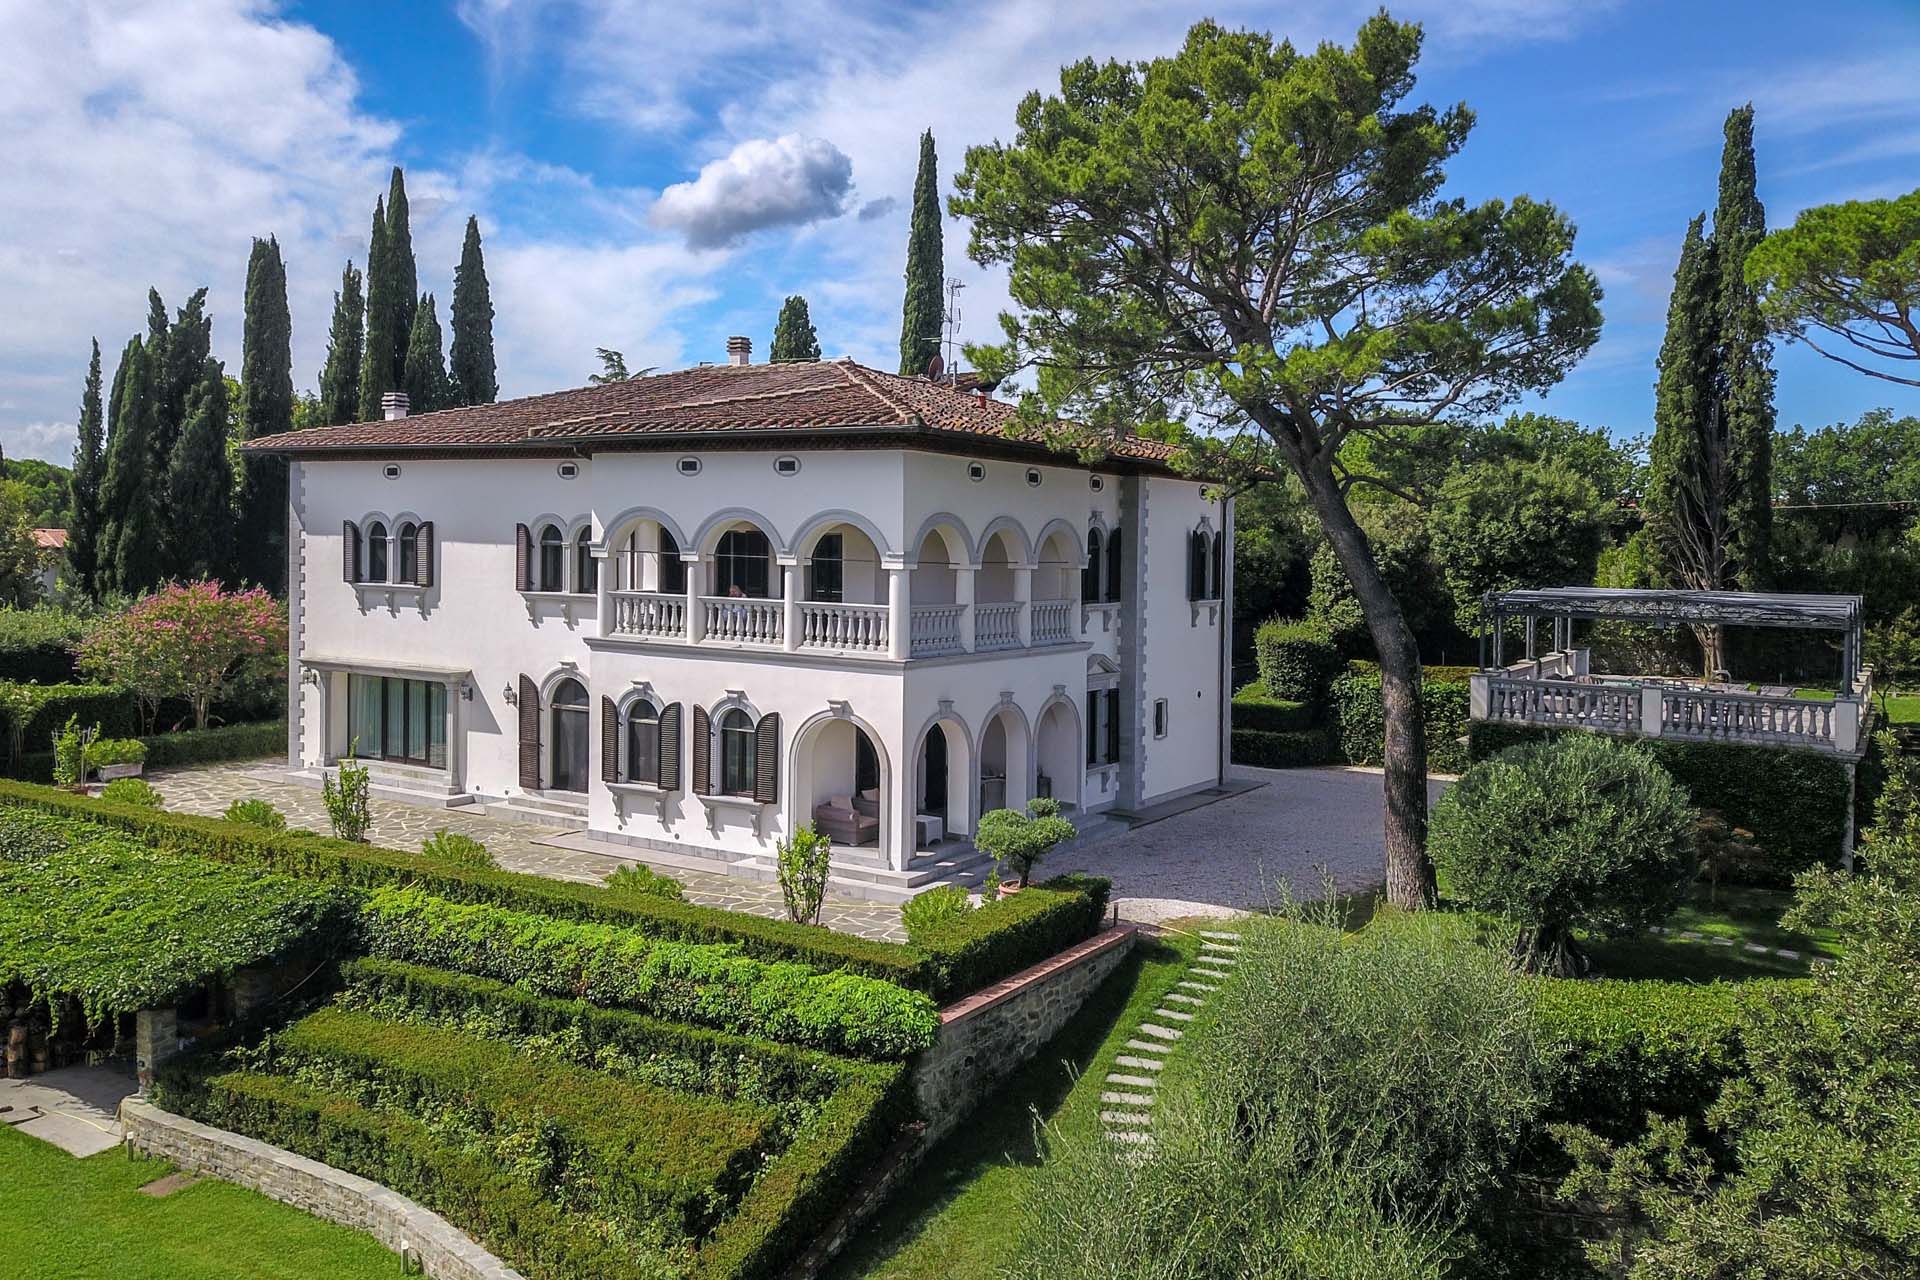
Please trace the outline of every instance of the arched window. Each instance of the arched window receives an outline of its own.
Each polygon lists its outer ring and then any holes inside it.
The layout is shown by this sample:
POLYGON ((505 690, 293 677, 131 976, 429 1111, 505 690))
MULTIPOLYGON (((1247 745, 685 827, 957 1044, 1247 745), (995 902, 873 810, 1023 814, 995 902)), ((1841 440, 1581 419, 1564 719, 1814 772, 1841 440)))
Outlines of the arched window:
POLYGON ((1087 535, 1087 558, 1082 577, 1082 601, 1091 604, 1102 599, 1103 580, 1102 569, 1102 537, 1098 528, 1090 528, 1087 535))
POLYGON ((658 710, 652 702, 643 698, 630 704, 627 714, 627 761, 624 780, 658 785, 660 776, 661 727, 658 710))
POLYGON ((681 550, 673 534, 663 526, 658 529, 658 574, 659 590, 668 593, 684 593, 686 589, 686 564, 681 558, 681 550))
POLYGON ((840 602, 844 597, 843 536, 837 532, 821 535, 815 546, 807 572, 807 599, 818 602, 840 602))
POLYGON ((755 728, 753 720, 747 711, 736 707, 727 711, 720 719, 718 730, 720 753, 719 790, 722 795, 751 796, 755 790, 755 728))
POLYGON ((1105 599, 1110 602, 1121 602, 1123 593, 1122 589, 1125 553, 1124 529, 1116 526, 1108 536, 1106 552, 1106 588, 1105 599))
POLYGON ((574 593, 591 594, 597 592, 597 562, 591 552, 591 528, 584 526, 576 533, 574 541, 574 593))
POLYGON ((559 592, 565 589, 564 575, 565 561, 565 537, 557 525, 547 524, 541 528, 538 540, 539 546, 539 579, 537 589, 548 592, 559 592))
POLYGON ((1189 601, 1206 600, 1209 549, 1208 536, 1204 530, 1195 528, 1189 535, 1187 580, 1189 601))
POLYGON ((557 790, 584 792, 587 788, 588 738, 587 692, 579 680, 569 677, 556 683, 551 696, 550 761, 550 786, 557 790))
POLYGON ((388 582, 389 556, 389 546, 388 529, 384 522, 374 521, 368 525, 366 532, 367 551, 365 580, 371 582, 388 582))
POLYGON ((418 566, 418 526, 410 521, 397 526, 398 570, 393 581, 407 583, 417 583, 419 579, 418 566))
POLYGON ((756 528, 729 530, 721 536, 716 550, 715 565, 715 594, 723 596, 736 594, 758 599, 769 598, 771 549, 767 535, 756 528))
POLYGON ((642 590, 643 579, 639 529, 637 527, 629 532, 618 554, 616 580, 620 589, 633 591, 642 590))

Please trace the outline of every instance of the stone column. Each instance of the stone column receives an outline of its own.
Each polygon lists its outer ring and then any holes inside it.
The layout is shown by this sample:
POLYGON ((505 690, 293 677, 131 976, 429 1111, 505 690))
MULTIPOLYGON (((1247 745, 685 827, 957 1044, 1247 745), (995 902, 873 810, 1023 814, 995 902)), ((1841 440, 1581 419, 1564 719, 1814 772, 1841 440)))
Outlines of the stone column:
POLYGON ((705 573, 705 560, 699 554, 682 554, 686 575, 686 637, 689 643, 697 643, 703 639, 705 623, 704 614, 700 599, 703 590, 705 573))
POLYGON ((905 660, 910 656, 911 635, 910 571, 902 566, 888 566, 888 656, 895 660, 905 660))
POLYGON ((617 557, 610 554, 596 556, 597 568, 596 579, 598 634, 603 637, 612 634, 614 621, 611 594, 619 569, 617 557))
POLYGON ((962 607, 958 621, 960 644, 963 651, 971 653, 976 648, 974 606, 977 565, 955 565, 955 601, 962 607))
POLYGON ((802 586, 805 574, 805 563, 797 559, 791 563, 782 562, 783 574, 783 649, 787 652, 795 652, 800 648, 801 636, 800 606, 802 586))
POLYGON ((142 1096, 150 1091, 155 1069, 178 1052, 179 1042, 175 1009, 168 1008, 156 1010, 139 1010, 135 1014, 136 1065, 139 1088, 142 1096))
POLYGON ((1024 648, 1031 644, 1032 581, 1033 567, 1030 563, 1013 567, 1014 599, 1019 605, 1016 615, 1018 645, 1024 648))
POLYGON ((1640 688, 1640 729, 1642 736, 1651 737, 1661 736, 1662 728, 1662 708, 1663 697, 1661 687, 1654 685, 1645 685, 1640 688))

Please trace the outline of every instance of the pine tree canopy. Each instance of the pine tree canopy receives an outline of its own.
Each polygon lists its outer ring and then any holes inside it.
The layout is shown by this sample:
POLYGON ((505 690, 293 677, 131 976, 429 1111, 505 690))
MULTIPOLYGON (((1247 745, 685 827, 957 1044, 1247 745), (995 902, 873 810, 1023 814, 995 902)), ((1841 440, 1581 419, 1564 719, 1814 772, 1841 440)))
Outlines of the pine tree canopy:
POLYGON ((343 270, 341 288, 335 293, 333 314, 329 330, 327 357, 320 376, 320 420, 327 425, 341 425, 359 421, 359 388, 364 341, 362 276, 350 259, 343 270))
POLYGON ((449 376, 457 405, 494 403, 498 393, 492 326, 494 314, 476 217, 469 216, 460 262, 456 270, 450 313, 451 337, 449 376))
POLYGON ((770 359, 773 363, 820 360, 821 350, 815 329, 811 321, 807 301, 803 296, 795 295, 786 298, 778 316, 770 350, 770 359))
POLYGON ((908 243, 899 372, 904 375, 924 374, 941 347, 944 321, 942 294, 944 283, 943 234, 939 203, 937 160, 933 135, 929 128, 921 137, 908 243))
POLYGON ((98 341, 95 337, 83 392, 70 485, 72 516, 67 547, 68 562, 75 582, 90 599, 98 596, 99 500, 104 441, 101 355, 98 341))
POLYGON ((442 348, 442 333, 433 296, 427 293, 418 301, 407 354, 404 388, 409 398, 409 413, 433 412, 451 406, 451 391, 442 348))

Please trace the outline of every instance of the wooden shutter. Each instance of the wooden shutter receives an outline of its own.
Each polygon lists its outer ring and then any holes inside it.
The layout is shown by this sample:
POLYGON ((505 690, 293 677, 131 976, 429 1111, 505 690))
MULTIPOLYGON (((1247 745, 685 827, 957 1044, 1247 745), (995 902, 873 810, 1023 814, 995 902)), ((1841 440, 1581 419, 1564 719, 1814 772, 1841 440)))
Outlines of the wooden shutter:
POLYGON ((533 560, 532 532, 525 523, 516 524, 516 588, 524 592, 533 590, 532 576, 533 560))
POLYGON ((1103 582, 1102 573, 1102 539, 1098 528, 1092 528, 1087 533, 1087 554, 1082 576, 1082 602, 1090 604, 1102 599, 1103 582))
POLYGON ((540 703, 538 687, 529 676, 522 674, 519 678, 517 699, 519 760, 518 764, 519 784, 524 790, 539 790, 541 785, 540 752, 540 703))
POLYGON ((1086 722, 1085 726, 1086 748, 1086 764, 1091 765, 1098 764, 1098 704, 1101 693, 1096 690, 1089 690, 1086 695, 1086 722))
POLYGON ((1210 582, 1209 599, 1224 599, 1224 533, 1215 533, 1212 538, 1210 565, 1210 582))
POLYGON ((674 791, 681 788, 681 736, 682 704, 674 703, 663 708, 660 714, 659 774, 657 783, 663 790, 674 791))
POLYGON ((1118 689, 1106 690, 1108 712, 1107 741, 1109 762, 1116 762, 1120 760, 1121 737, 1120 709, 1120 695, 1118 689))
POLYGON ((604 782, 611 783, 619 781, 619 716, 613 700, 604 694, 601 699, 601 731, 600 735, 601 763, 601 777, 604 782))
POLYGON ((342 563, 343 567, 343 580, 349 583, 357 583, 360 579, 360 532, 356 523, 351 521, 343 521, 342 563))
POLYGON ((711 762, 712 736, 710 715, 705 708, 696 704, 693 711, 692 780, 694 792, 699 795, 709 795, 713 793, 711 773, 711 762))
POLYGON ((433 522, 426 521, 418 524, 416 536, 416 553, 415 582, 423 588, 432 588, 435 580, 435 551, 433 522))
POLYGON ((1116 527, 1109 534, 1106 551, 1106 566, 1107 578, 1105 599, 1111 602, 1120 602, 1123 595, 1123 573, 1125 540, 1123 527, 1116 527))
POLYGON ((761 803, 778 803, 779 786, 780 718, 779 713, 768 713, 761 717, 755 728, 755 766, 754 799, 761 803))

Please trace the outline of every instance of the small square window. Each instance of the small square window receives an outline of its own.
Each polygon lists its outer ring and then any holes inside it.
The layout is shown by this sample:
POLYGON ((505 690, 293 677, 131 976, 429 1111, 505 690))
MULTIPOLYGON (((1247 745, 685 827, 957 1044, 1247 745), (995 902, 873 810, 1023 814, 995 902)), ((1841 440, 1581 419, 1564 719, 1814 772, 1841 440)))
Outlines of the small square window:
POLYGON ((1037 469, 1029 468, 1026 472, 1026 481, 1029 486, 1034 487, 1038 487, 1042 482, 1042 473, 1037 469))
POLYGON ((677 460, 677 469, 680 474, 690 476, 698 474, 701 469, 701 460, 697 457, 683 457, 677 460))
POLYGON ((557 474, 563 479, 572 479, 577 477, 579 473, 579 467, 577 463, 571 462, 564 462, 557 465, 557 474))
POLYGON ((401 474, 402 468, 396 464, 388 464, 383 469, 383 474, 386 479, 397 479, 401 474))
POLYGON ((1090 478, 1090 487, 1093 492, 1101 492, 1104 488, 1104 478, 1098 475, 1092 475, 1090 478))
POLYGON ((976 482, 983 481, 986 474, 986 470, 983 464, 976 462, 968 463, 968 473, 969 479, 976 482))
POLYGON ((774 459, 773 467, 777 474, 784 476, 796 475, 801 470, 801 463, 797 457, 785 456, 774 459))
POLYGON ((1153 736, 1157 739, 1166 738, 1168 731, 1168 718, 1169 712, 1168 701, 1163 698, 1155 700, 1153 707, 1153 736))

